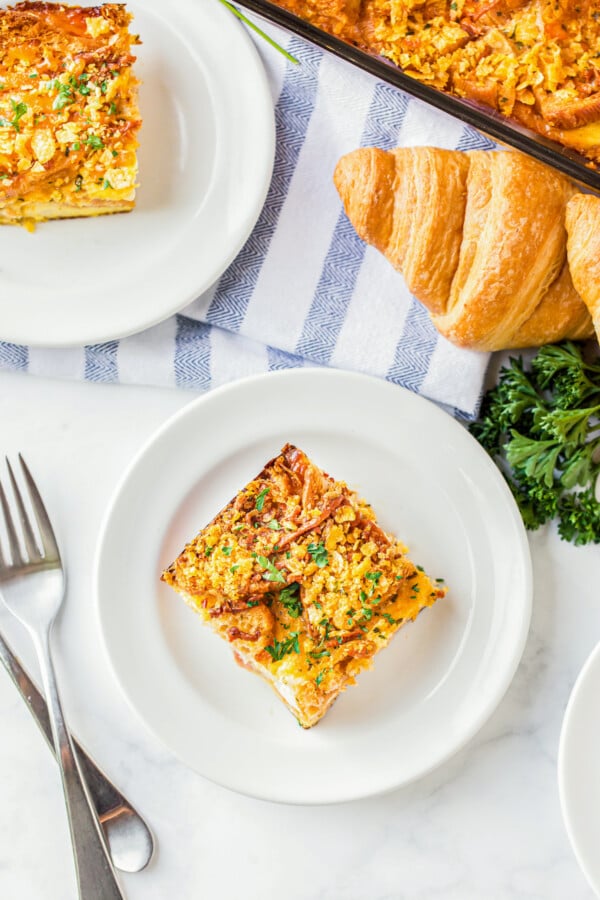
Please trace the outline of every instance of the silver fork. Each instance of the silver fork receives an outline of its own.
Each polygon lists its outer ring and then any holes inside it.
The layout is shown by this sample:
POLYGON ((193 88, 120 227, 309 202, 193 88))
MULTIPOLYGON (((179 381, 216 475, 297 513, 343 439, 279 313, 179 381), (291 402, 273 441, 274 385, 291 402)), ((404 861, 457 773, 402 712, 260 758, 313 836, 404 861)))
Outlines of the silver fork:
POLYGON ((21 549, 7 497, 0 480, 0 507, 4 520, 10 558, 4 556, 0 545, 0 595, 6 606, 22 623, 30 633, 39 659, 57 759, 59 763, 71 834, 80 900, 123 900, 102 831, 93 809, 91 799, 80 771, 70 735, 63 714, 50 649, 50 632, 64 597, 65 578, 58 548, 50 521, 34 481, 20 454, 20 463, 38 528, 40 542, 39 546, 28 514, 10 464, 6 460, 21 529, 25 554, 21 549))
MULTIPOLYGON (((78 761, 96 810, 96 814, 103 828, 114 866, 122 871, 132 873, 139 872, 149 864, 154 852, 154 838, 146 822, 102 771, 77 741, 73 738, 78 761)), ((45 700, 0 631, 0 660, 33 716, 50 748, 54 753, 54 745, 47 704, 45 700)))

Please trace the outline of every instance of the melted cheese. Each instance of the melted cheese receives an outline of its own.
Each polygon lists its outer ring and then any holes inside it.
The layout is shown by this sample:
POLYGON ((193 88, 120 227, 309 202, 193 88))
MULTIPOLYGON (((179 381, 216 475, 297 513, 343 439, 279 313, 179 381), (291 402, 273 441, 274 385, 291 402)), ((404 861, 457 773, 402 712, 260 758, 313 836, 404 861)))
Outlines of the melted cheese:
POLYGON ((345 485, 322 472, 298 449, 288 444, 184 550, 163 576, 219 635, 231 643, 241 664, 264 677, 276 690, 304 727, 313 725, 362 670, 369 668, 376 653, 387 645, 397 630, 446 593, 406 557, 406 547, 378 526, 373 509, 345 485))
POLYGON ((52 218, 95 215, 129 210, 134 206, 137 171, 137 133, 141 124, 137 103, 137 81, 133 73, 132 45, 140 41, 128 31, 131 17, 123 5, 111 4, 95 7, 74 7, 49 3, 21 3, 12 8, 0 10, 0 223, 23 223, 52 218))
POLYGON ((333 34, 371 52, 388 58, 411 76, 434 87, 486 105, 567 146, 574 147, 594 161, 600 163, 600 0, 362 0, 275 0, 281 6, 333 34))

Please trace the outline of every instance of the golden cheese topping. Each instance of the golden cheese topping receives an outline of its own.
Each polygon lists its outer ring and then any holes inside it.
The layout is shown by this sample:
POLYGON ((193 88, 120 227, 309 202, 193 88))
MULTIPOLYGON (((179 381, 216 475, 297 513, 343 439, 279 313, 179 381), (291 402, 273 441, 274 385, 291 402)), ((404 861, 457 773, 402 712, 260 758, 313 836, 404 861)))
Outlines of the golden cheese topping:
POLYGON ((302 451, 288 444, 187 547, 163 576, 221 636, 233 644, 240 662, 267 677, 293 709, 303 727, 308 727, 321 717, 335 697, 348 686, 403 624, 414 619, 423 608, 432 604, 446 592, 405 556, 406 548, 378 526, 373 510, 341 481, 337 481, 318 469, 302 451))
POLYGON ((480 102, 567 146, 577 149, 596 163, 600 162, 600 0, 275 0, 284 7, 321 28, 364 49, 387 57, 411 76, 434 87, 480 102))
POLYGON ((140 39, 128 32, 131 16, 121 3, 90 7, 66 6, 61 4, 25 2, 0 10, 0 221, 24 221, 62 216, 89 215, 131 209, 134 203, 137 172, 137 133, 141 124, 137 101, 137 81, 131 69, 135 59, 130 50, 140 39))

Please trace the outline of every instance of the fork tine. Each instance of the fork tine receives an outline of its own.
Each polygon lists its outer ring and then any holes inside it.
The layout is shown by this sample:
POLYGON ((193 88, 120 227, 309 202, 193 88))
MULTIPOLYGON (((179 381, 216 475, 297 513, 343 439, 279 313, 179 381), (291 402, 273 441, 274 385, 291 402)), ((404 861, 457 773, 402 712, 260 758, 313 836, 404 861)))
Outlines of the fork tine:
POLYGON ((23 560, 12 517, 4 489, 0 481, 0 504, 4 517, 12 563, 14 565, 18 565, 23 564, 23 560))
POLYGON ((39 529, 44 553, 46 558, 54 558, 60 561, 60 555, 51 523, 40 495, 34 480, 21 454, 19 454, 19 459, 39 529))
POLYGON ((13 492, 16 502, 23 531, 24 539, 29 561, 33 561, 39 558, 40 554, 27 512, 24 505, 21 494, 8 458, 7 457, 6 462, 13 492))

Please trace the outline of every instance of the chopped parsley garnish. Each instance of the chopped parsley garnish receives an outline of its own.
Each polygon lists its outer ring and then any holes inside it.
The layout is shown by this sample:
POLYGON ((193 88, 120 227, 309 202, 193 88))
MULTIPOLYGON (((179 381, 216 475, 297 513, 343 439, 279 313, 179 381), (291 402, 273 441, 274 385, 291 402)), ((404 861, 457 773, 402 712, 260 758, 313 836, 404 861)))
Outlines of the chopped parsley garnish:
POLYGON ((57 79, 54 79, 48 83, 48 89, 53 88, 57 90, 57 95, 54 100, 52 106, 53 110, 61 110, 66 106, 72 103, 74 99, 72 93, 71 87, 67 84, 62 82, 57 79))
POLYGON ((266 487, 257 496, 255 504, 255 508, 256 508, 258 512, 262 512, 264 507, 265 498, 270 491, 270 488, 266 487))
POLYGON ((318 567, 322 568, 327 566, 329 562, 328 552, 323 542, 317 544, 313 542, 308 545, 308 551, 311 556, 318 567))
POLYGON ((365 574, 365 579, 372 581, 376 585, 378 584, 382 574, 381 572, 369 572, 365 574))
POLYGON ((72 145, 72 149, 75 151, 81 150, 80 149, 80 143, 81 142, 77 141, 72 145))
POLYGON ((302 604, 300 598, 300 585, 295 582, 282 589, 279 595, 279 600, 292 618, 298 618, 302 613, 302 604))
POLYGON ((230 572, 234 574, 239 569, 240 565, 241 564, 235 564, 230 567, 230 572))
POLYGON ((281 527, 278 521, 274 519, 268 523, 267 527, 271 530, 276 531, 280 531, 281 527))
POLYGON ((106 81, 103 81, 100 85, 100 89, 102 94, 106 94, 108 86, 108 85, 106 81))
POLYGON ((273 661, 279 661, 286 655, 292 652, 299 654, 300 650, 298 638, 299 636, 299 632, 291 632, 288 638, 284 641, 280 641, 274 640, 273 645, 270 645, 265 648, 270 655, 273 661))
POLYGON ((263 573, 262 578, 267 581, 285 583, 286 580, 284 575, 273 565, 273 563, 264 556, 253 553, 253 557, 255 557, 260 566, 265 570, 263 573))
POLYGON ((82 188, 83 178, 81 174, 79 174, 75 179, 75 189, 78 193, 82 188))
POLYGON ((89 76, 84 74, 80 75, 78 80, 73 76, 68 80, 74 89, 78 91, 81 95, 85 96, 90 94, 91 88, 87 84, 89 76))
POLYGON ((232 547, 230 546, 222 546, 221 549, 222 554, 226 556, 230 556, 232 551, 232 547))
POLYGON ((97 150, 104 148, 104 144, 100 137, 99 137, 94 134, 90 134, 83 142, 92 148, 92 149, 97 150))
POLYGON ((399 619, 399 620, 393 618, 389 613, 385 612, 381 614, 391 625, 395 625, 400 623, 403 620, 399 619))
POLYGON ((208 557, 211 555, 215 547, 208 545, 205 547, 205 556, 208 557))
POLYGON ((117 113, 117 106, 115 102, 111 101, 109 108, 109 114, 114 115, 117 113))
POLYGON ((331 669, 325 669, 318 673, 318 674, 315 680, 315 684, 319 687, 324 677, 330 670, 331 669))
POLYGON ((26 113, 28 109, 27 105, 23 102, 18 102, 12 99, 10 101, 13 114, 13 118, 9 121, 2 117, 0 117, 0 125, 6 127, 11 126, 18 132, 20 132, 20 126, 19 121, 26 113))
POLYGON ((103 188, 104 190, 108 189, 112 189, 112 186, 108 179, 105 178, 103 182, 103 188))
POLYGON ((331 624, 328 619, 324 617, 320 620, 318 624, 322 627, 324 627, 324 631, 322 635, 319 643, 319 647, 323 647, 326 641, 329 640, 330 632, 331 628, 331 624))

